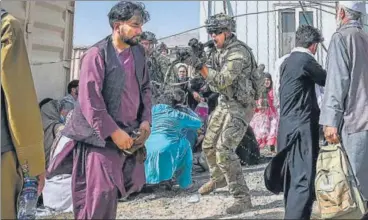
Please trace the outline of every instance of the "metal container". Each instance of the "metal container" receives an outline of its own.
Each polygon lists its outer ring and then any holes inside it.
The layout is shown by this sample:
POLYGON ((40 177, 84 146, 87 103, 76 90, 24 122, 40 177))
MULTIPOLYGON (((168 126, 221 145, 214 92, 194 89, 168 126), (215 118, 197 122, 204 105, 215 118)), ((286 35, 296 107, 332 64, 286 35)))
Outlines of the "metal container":
POLYGON ((87 51, 88 47, 75 47, 74 49, 73 47, 72 58, 71 65, 71 69, 70 76, 72 80, 77 79, 79 79, 80 75, 80 71, 81 59, 82 55, 87 51))
POLYGON ((37 95, 39 101, 47 97, 54 98, 61 98, 66 94, 67 90, 66 86, 70 80, 70 70, 73 39, 74 10, 75 8, 74 1, 2 1, 1 6, 20 21, 23 25, 24 36, 25 38, 37 95))

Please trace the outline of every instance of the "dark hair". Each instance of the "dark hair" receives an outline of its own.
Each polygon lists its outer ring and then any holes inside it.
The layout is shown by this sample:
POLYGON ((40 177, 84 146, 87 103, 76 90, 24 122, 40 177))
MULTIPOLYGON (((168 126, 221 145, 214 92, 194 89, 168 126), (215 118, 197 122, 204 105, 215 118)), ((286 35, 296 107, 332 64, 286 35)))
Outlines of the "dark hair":
POLYGON ((267 77, 271 82, 269 89, 271 89, 273 86, 273 82, 272 77, 270 73, 265 72, 264 75, 265 80, 267 77))
POLYGON ((75 80, 71 81, 68 85, 68 89, 67 87, 68 93, 69 94, 70 94, 73 88, 77 88, 79 85, 79 80, 75 80))
POLYGON ((191 89, 197 92, 199 92, 201 88, 205 85, 205 80, 201 77, 195 77, 191 79, 190 78, 189 86, 191 89))
POLYGON ((111 28, 113 28, 113 24, 118 21, 127 21, 133 17, 137 12, 141 15, 144 24, 150 20, 150 16, 148 12, 145 9, 145 5, 142 3, 138 2, 136 3, 128 1, 121 1, 111 8, 110 12, 108 14, 109 21, 111 28))
POLYGON ((163 94, 159 96, 157 100, 157 104, 164 104, 169 105, 173 107, 184 102, 185 100, 185 93, 182 89, 178 88, 173 88, 173 87, 171 88, 166 88, 163 94))
POLYGON ((307 48, 311 46, 312 44, 316 43, 320 43, 324 40, 320 31, 312 26, 308 25, 301 25, 303 26, 299 26, 298 30, 296 31, 295 42, 296 47, 300 47, 307 48))
POLYGON ((188 74, 188 68, 184 65, 183 64, 179 66, 178 69, 179 71, 180 68, 184 68, 185 69, 187 74, 188 74))
POLYGON ((44 105, 53 100, 52 98, 46 98, 42 100, 39 104, 39 108, 41 109, 43 105, 44 105))

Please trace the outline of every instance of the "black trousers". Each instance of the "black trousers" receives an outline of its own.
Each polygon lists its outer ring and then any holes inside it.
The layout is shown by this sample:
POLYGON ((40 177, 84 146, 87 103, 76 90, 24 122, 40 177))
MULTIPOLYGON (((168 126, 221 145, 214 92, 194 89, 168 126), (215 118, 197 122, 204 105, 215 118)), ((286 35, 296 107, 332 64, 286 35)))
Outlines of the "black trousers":
POLYGON ((310 130, 302 128, 296 132, 300 132, 292 142, 291 150, 288 152, 285 172, 286 172, 284 184, 285 219, 310 219, 313 203, 315 199, 314 184, 316 172, 316 159, 317 161, 319 147, 318 146, 318 128, 310 130))

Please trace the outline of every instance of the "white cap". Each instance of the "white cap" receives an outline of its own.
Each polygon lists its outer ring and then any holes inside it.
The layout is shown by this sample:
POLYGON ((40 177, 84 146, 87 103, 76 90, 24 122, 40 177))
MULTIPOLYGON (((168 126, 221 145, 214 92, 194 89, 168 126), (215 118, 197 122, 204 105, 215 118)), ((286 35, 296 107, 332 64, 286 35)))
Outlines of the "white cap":
POLYGON ((339 1, 339 5, 343 6, 354 11, 359 12, 363 14, 366 14, 366 6, 364 2, 365 1, 339 1))

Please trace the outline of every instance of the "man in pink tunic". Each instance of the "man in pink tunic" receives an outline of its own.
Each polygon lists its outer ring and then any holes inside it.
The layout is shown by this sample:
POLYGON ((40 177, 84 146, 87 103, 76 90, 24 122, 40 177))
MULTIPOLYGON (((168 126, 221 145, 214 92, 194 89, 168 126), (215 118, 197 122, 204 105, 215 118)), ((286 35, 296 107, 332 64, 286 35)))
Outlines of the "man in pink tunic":
POLYGON ((82 58, 78 102, 70 120, 62 131, 63 135, 73 140, 65 146, 65 151, 52 162, 49 168, 49 172, 55 171, 58 166, 69 156, 73 154, 72 184, 74 213, 76 219, 116 219, 118 196, 126 196, 133 192, 140 191, 145 183, 144 164, 133 155, 129 156, 121 151, 132 148, 133 142, 129 130, 137 128, 148 137, 150 132, 151 116, 151 97, 150 80, 147 71, 144 50, 138 43, 139 37, 142 31, 142 25, 149 20, 149 15, 143 4, 130 2, 119 2, 111 10, 108 16, 113 33, 90 48, 82 58))

